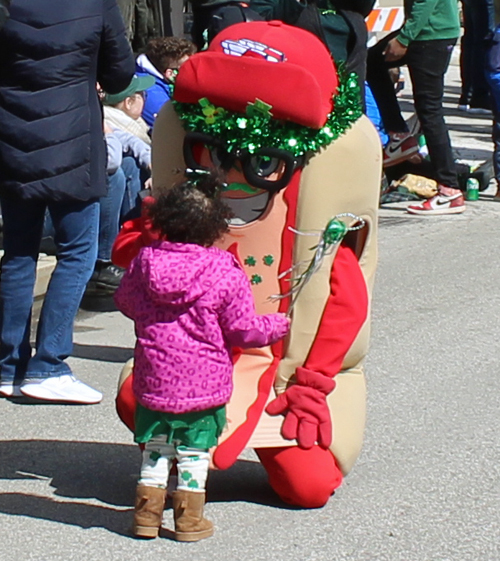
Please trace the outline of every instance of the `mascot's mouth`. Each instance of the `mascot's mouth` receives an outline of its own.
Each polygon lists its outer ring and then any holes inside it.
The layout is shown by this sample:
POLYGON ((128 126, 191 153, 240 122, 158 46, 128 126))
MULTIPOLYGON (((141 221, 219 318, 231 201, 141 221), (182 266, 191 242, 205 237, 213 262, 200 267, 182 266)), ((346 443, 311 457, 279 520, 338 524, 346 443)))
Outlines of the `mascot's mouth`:
POLYGON ((228 222, 232 226, 241 226, 253 222, 263 215, 266 210, 270 200, 271 196, 269 192, 261 189, 254 188, 245 183, 232 183, 227 185, 222 194, 225 203, 230 207, 235 216, 228 222))

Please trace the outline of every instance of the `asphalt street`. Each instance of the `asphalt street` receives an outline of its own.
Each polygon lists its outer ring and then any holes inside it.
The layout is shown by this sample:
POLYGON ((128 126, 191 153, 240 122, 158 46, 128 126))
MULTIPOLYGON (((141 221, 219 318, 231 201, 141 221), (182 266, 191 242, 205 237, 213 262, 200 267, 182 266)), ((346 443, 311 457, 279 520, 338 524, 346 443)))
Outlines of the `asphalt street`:
MULTIPOLYGON (((118 313, 80 313, 76 323, 74 356, 69 360, 77 376, 105 393, 103 403, 91 407, 32 404, 18 400, 0 400, 0 561, 102 560, 121 561, 148 559, 218 561, 268 561, 500 561, 500 367, 500 285, 499 262, 500 203, 493 199, 491 188, 462 215, 446 217, 414 217, 404 213, 404 204, 395 204, 380 210, 380 258, 372 309, 373 323, 371 348, 367 362, 368 416, 364 449, 351 474, 324 508, 312 511, 289 508, 279 501, 267 484, 265 472, 249 449, 231 470, 210 474, 207 514, 215 523, 216 536, 195 544, 179 544, 163 538, 147 542, 134 540, 129 534, 140 455, 128 431, 116 417, 113 400, 121 364, 132 355, 134 340, 132 324, 118 313)), ((453 108, 457 101, 458 73, 455 65, 447 78, 447 106, 455 146, 467 160, 482 160, 490 154, 489 133, 491 120, 460 115, 453 108)), ((167 511, 166 527, 171 524, 171 511, 167 511)))

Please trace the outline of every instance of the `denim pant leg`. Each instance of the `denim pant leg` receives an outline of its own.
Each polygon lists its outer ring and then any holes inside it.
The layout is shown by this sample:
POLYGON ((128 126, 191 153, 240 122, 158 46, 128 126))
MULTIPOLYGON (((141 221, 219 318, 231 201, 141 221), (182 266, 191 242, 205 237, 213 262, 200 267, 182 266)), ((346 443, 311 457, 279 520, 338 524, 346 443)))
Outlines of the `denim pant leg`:
POLYGON ((48 206, 55 231, 55 241, 57 248, 57 264, 51 278, 42 308, 38 326, 35 355, 29 361, 25 378, 43 378, 71 373, 70 367, 63 361, 72 353, 73 324, 85 287, 93 271, 97 255, 97 244, 99 217, 99 202, 95 199, 90 201, 50 202, 48 206))
POLYGON ((120 215, 121 222, 135 218, 140 217, 140 204, 139 193, 142 187, 141 176, 141 170, 133 157, 128 156, 123 158, 121 168, 124 174, 125 180, 125 190, 120 215))
POLYGON ((496 181, 500 186, 500 25, 495 31, 489 45, 487 53, 486 74, 486 78, 489 85, 492 99, 493 115, 494 118, 492 132, 492 137, 494 145, 493 163, 496 181))
POLYGON ((110 261, 112 247, 115 239, 118 234, 120 225, 120 213, 124 198, 126 187, 126 176, 121 166, 115 173, 108 176, 108 191, 106 196, 99 199, 99 206, 100 212, 99 225, 98 260, 105 261, 110 261))
POLYGON ((417 41, 410 44, 407 55, 409 72, 412 82, 415 108, 425 136, 430 158, 435 174, 435 179, 442 185, 453 188, 458 189, 458 180, 448 130, 444 120, 443 100, 444 88, 444 76, 449 64, 454 44, 454 40, 433 40, 431 41, 417 41))
POLYGON ((19 201, 1 197, 1 204, 4 223, 3 234, 4 255, 2 259, 0 283, 0 376, 3 381, 23 380, 31 354, 30 337, 31 317, 37 262, 46 205, 42 202, 19 201))
POLYGON ((489 19, 489 10, 486 0, 475 1, 469 3, 470 19, 472 30, 472 51, 471 56, 472 60, 471 75, 472 86, 471 101, 471 105, 481 105, 488 102, 489 96, 489 90, 485 75, 486 51, 486 44, 485 39, 490 30, 489 19))
POLYGON ((462 11, 464 32, 461 39, 460 59, 461 91, 461 96, 463 97, 463 101, 468 101, 472 90, 472 77, 474 65, 473 48, 473 35, 471 9, 469 2, 462 1, 462 11))

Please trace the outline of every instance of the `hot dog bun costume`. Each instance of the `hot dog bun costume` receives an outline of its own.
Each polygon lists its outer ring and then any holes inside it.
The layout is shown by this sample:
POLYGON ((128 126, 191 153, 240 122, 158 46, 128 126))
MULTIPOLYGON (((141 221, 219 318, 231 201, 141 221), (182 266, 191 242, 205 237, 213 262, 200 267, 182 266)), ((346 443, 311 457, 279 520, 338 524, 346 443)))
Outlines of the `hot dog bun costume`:
MULTIPOLYGON (((219 247, 231 251, 244 267, 252 285, 258 313, 290 312, 292 322, 289 337, 269 348, 234 351, 234 391, 227 409, 229 427, 212 455, 215 466, 223 469, 232 465, 246 446, 254 448, 268 473, 271 486, 288 503, 310 508, 323 506, 355 462, 362 446, 366 395, 363 362, 368 346, 370 296, 376 264, 377 213, 382 152, 376 130, 362 114, 356 79, 337 70, 325 45, 310 32, 275 21, 237 24, 218 33, 207 50, 192 56, 181 68, 176 81, 173 103, 166 104, 157 118, 153 134, 153 197, 180 180, 186 168, 199 171, 220 165, 228 174, 224 196, 236 215, 219 247), (331 232, 345 224, 341 236, 331 232)), ((148 237, 147 218, 125 226, 115 245, 114 261, 123 265, 148 237)), ((116 404, 121 417, 129 424, 134 404, 126 368, 116 404)))

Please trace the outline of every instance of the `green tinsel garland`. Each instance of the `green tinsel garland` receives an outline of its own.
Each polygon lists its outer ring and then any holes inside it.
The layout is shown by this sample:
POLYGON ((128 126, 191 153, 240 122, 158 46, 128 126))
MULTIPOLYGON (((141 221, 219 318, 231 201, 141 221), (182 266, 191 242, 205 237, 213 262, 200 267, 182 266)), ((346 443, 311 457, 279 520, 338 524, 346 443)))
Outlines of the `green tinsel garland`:
POLYGON ((174 108, 186 130, 199 132, 213 136, 225 143, 229 152, 237 148, 247 150, 252 153, 264 147, 271 147, 289 151, 296 157, 301 156, 308 152, 314 152, 336 140, 362 116, 362 109, 359 85, 355 74, 346 75, 340 68, 338 92, 333 97, 334 109, 328 116, 326 124, 319 130, 304 126, 288 121, 273 120, 270 106, 260 100, 248 105, 246 114, 235 113, 212 105, 208 99, 204 98, 197 104, 183 103, 173 100, 174 108))

